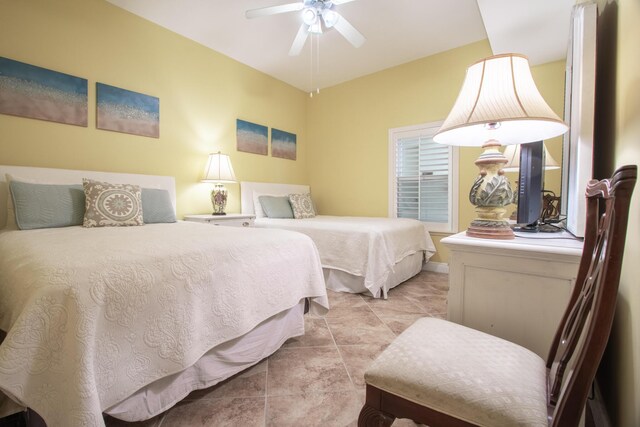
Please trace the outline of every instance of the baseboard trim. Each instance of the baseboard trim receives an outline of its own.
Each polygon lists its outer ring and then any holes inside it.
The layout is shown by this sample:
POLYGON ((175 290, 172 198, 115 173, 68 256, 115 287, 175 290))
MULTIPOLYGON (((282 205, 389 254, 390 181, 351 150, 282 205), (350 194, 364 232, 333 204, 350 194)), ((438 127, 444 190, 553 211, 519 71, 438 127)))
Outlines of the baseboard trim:
POLYGON ((449 266, 447 263, 435 262, 430 261, 424 264, 422 270, 424 271, 428 271, 440 273, 444 273, 448 274, 449 272, 449 266))

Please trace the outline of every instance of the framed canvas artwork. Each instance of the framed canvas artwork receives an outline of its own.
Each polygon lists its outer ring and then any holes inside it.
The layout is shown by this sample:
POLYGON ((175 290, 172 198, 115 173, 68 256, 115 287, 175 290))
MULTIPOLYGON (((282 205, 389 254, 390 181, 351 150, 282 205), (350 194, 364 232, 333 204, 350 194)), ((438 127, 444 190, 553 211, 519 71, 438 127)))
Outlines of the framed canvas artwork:
POLYGON ((271 155, 274 157, 284 158, 285 159, 296 160, 296 134, 291 133, 272 128, 271 131, 271 155))
POLYGON ((268 155, 268 127, 238 119, 237 120, 237 150, 240 151, 264 155, 268 155))
POLYGON ((97 110, 96 115, 96 127, 100 129, 155 138, 159 138, 159 98, 100 83, 96 83, 97 110))
POLYGON ((49 121, 86 127, 88 106, 87 95, 88 84, 86 79, 81 78, 2 57, 0 57, 0 113, 10 115, 49 121))

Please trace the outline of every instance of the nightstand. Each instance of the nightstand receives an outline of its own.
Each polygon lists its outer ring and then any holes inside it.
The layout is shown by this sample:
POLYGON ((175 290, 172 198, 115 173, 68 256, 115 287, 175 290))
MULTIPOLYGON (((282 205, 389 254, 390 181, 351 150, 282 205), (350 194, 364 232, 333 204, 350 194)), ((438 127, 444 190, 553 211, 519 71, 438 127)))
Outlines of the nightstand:
POLYGON ((217 226, 246 227, 250 227, 254 225, 255 215, 241 214, 213 215, 209 214, 205 214, 201 215, 185 215, 184 220, 204 223, 217 226))

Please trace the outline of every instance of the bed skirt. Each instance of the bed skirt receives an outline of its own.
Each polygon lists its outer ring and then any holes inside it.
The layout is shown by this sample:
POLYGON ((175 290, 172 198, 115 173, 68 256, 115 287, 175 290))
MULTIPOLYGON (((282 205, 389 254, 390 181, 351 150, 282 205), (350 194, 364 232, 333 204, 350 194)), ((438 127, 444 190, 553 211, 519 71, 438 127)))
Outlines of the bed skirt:
MULTIPOLYGON (((395 265, 381 289, 383 295, 371 295, 377 298, 382 296, 385 298, 388 291, 398 285, 419 273, 422 269, 424 252, 421 251, 406 257, 395 265)), ((371 296, 370 290, 365 287, 365 278, 362 276, 357 276, 341 270, 327 268, 323 268, 326 288, 337 292, 364 293, 371 296)))

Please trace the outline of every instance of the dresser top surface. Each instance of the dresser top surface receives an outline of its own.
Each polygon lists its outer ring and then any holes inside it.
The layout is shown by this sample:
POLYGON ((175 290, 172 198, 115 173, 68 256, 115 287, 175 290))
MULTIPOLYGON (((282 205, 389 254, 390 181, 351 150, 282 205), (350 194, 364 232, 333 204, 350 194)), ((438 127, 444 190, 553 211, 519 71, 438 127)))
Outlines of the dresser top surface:
POLYGON ((442 239, 441 242, 452 249, 485 250, 503 250, 529 252, 533 252, 569 255, 578 257, 582 254, 583 244, 582 240, 577 239, 567 232, 551 233, 516 233, 516 237, 510 240, 488 239, 478 238, 467 236, 465 231, 442 239))

